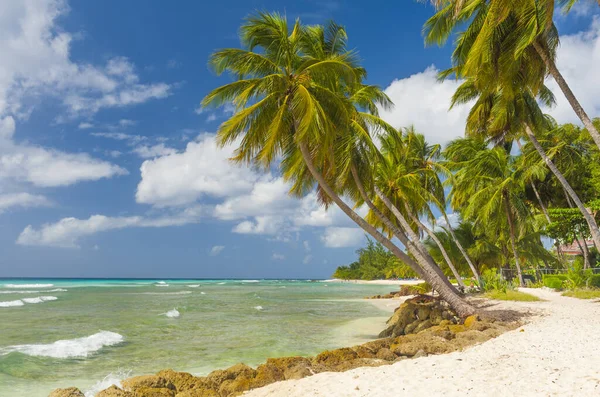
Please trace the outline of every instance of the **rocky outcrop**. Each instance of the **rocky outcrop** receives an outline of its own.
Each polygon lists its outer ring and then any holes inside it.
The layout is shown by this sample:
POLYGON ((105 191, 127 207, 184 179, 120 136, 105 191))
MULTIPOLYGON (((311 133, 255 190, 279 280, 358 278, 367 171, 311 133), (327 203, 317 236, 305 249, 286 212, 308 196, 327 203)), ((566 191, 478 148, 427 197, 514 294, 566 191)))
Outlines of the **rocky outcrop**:
MULTIPOLYGON (((161 371, 155 375, 139 376, 122 381, 123 389, 113 386, 99 393, 96 397, 227 397, 238 396, 249 390, 287 379, 298 379, 322 372, 331 371, 337 372, 365 366, 380 366, 411 358, 425 357, 429 355, 453 352, 495 337, 508 330, 517 327, 518 323, 504 323, 490 319, 482 319, 476 315, 467 317, 463 323, 454 314, 445 303, 428 296, 419 296, 407 301, 399 307, 388 321, 388 327, 383 333, 386 337, 356 346, 325 351, 314 357, 293 357, 271 358, 255 369, 244 364, 237 364, 227 369, 213 371, 205 377, 197 377, 185 372, 178 372, 170 369, 161 371)), ((82 397, 83 395, 78 389, 56 389, 50 397, 82 397)))
POLYGON ((405 335, 418 333, 433 326, 439 325, 445 321, 452 324, 458 323, 460 320, 445 302, 427 295, 420 295, 406 301, 397 308, 392 316, 387 323, 389 327, 380 333, 378 337, 395 337, 405 335))
POLYGON ((387 294, 368 297, 365 299, 391 299, 401 297, 417 295, 428 293, 432 290, 430 285, 426 283, 420 283, 422 284, 410 285, 401 285, 399 291, 393 291, 387 294))
POLYGON ((60 389, 56 389, 52 392, 50 393, 49 397, 85 397, 83 393, 77 388, 73 387, 69 387, 71 388, 60 389))

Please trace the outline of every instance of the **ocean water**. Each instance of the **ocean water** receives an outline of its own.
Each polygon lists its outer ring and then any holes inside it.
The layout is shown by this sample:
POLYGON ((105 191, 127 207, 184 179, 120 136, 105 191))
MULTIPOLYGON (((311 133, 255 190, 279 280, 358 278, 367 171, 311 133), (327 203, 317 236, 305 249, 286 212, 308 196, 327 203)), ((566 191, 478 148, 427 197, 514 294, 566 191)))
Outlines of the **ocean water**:
POLYGON ((255 366, 269 357, 296 355, 313 355, 323 350, 360 343, 375 338, 389 315, 361 298, 390 291, 391 286, 345 284, 288 280, 50 280, 28 280, 0 279, 0 397, 24 396, 31 397, 45 396, 56 387, 78 386, 89 397, 123 378, 170 368, 199 375, 240 362, 255 366))

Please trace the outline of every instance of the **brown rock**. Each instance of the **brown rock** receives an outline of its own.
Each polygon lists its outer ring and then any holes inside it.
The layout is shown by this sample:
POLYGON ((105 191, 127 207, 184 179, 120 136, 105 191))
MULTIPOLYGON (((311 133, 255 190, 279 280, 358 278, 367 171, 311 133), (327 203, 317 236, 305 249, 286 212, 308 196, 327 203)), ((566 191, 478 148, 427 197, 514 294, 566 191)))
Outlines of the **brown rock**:
POLYGON ((173 384, 178 393, 191 389, 205 387, 207 383, 205 378, 197 377, 185 372, 178 372, 171 369, 167 369, 159 372, 156 375, 165 379, 173 384))
POLYGON ((413 333, 418 333, 432 326, 431 320, 427 319, 418 324, 418 326, 414 329, 413 333))
POLYGON ((84 395, 79 389, 74 387, 60 389, 56 389, 49 394, 49 397, 85 397, 84 395))
POLYGON ((386 348, 381 348, 377 353, 376 357, 380 359, 388 361, 392 361, 396 360, 396 356, 390 349, 386 348))
POLYGON ((358 358, 358 356, 356 352, 349 348, 342 348, 340 349, 334 349, 336 350, 322 352, 313 359, 313 365, 318 366, 319 372, 323 372, 323 370, 328 370, 337 371, 342 367, 346 367, 348 362, 358 358))
POLYGON ((283 371, 283 375, 285 380, 292 379, 299 379, 314 374, 311 370, 312 363, 310 359, 305 357, 284 357, 280 358, 271 358, 267 359, 267 365, 275 366, 276 367, 283 371))
POLYGON ((144 375, 142 376, 138 376, 126 379, 122 383, 123 389, 127 391, 135 391, 140 388, 153 388, 158 389, 162 388, 169 389, 174 391, 176 390, 175 386, 171 382, 164 378, 160 376, 152 375, 144 375))
POLYGON ((174 397, 176 393, 175 390, 164 388, 159 388, 141 387, 136 389, 134 393, 135 397, 174 397))
POLYGON ((191 389, 186 391, 176 394, 176 397, 221 397, 219 393, 216 391, 212 389, 191 389))
POLYGON ((477 315, 471 315, 466 318, 464 322, 465 327, 466 327, 470 328, 472 325, 478 321, 479 321, 479 319, 477 315))
POLYGON ((135 394, 131 392, 125 391, 114 385, 112 385, 112 386, 104 390, 97 393, 95 397, 135 397, 135 394))
POLYGON ((363 345, 360 345, 352 347, 352 350, 357 354, 358 358, 374 358, 376 357, 376 353, 374 351, 367 347, 363 345))

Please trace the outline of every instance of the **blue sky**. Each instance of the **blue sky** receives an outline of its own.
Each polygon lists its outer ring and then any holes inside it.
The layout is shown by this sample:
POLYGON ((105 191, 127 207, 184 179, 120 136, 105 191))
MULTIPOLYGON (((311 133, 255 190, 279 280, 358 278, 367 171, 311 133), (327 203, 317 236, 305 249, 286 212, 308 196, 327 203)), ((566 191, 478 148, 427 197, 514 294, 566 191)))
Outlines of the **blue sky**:
MULTIPOLYGON (((451 81, 440 84, 435 81, 436 70, 448 67, 451 48, 423 47, 421 25, 432 13, 430 6, 419 2, 251 1, 201 2, 88 1, 30 0, 0 4, 0 166, 0 276, 113 277, 328 277, 337 266, 355 260, 354 251, 364 243, 363 235, 335 209, 319 209, 312 194, 299 201, 286 196, 287 187, 275 170, 267 175, 232 166, 226 160, 232 148, 216 149, 213 134, 229 110, 198 110, 199 102, 208 91, 230 80, 213 75, 206 66, 209 54, 217 48, 238 46, 237 31, 244 17, 256 10, 278 11, 308 23, 320 23, 331 18, 347 27, 351 46, 357 49, 369 74, 369 82, 383 86, 397 106, 383 116, 397 127, 413 124, 433 142, 443 143, 462 134, 466 107, 447 112, 449 98, 458 83, 451 81)), ((570 16, 558 18, 563 43, 559 55, 559 65, 590 114, 600 115, 600 73, 593 67, 600 62, 600 23, 594 2, 583 3, 570 16)), ((557 90, 558 105, 549 112, 563 122, 577 121, 557 90)))

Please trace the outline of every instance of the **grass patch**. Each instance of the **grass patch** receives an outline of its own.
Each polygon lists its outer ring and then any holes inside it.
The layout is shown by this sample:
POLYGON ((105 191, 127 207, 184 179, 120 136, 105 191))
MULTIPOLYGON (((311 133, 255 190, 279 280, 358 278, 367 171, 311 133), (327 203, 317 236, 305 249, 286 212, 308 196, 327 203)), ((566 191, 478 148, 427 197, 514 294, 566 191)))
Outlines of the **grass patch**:
POLYGON ((514 290, 508 290, 505 292, 497 290, 493 290, 485 293, 484 295, 486 298, 498 300, 517 301, 539 301, 542 300, 533 295, 526 293, 514 290))
POLYGON ((577 290, 567 291, 562 294, 564 296, 572 297, 580 299, 595 299, 600 298, 600 290, 598 289, 575 289, 577 290))

